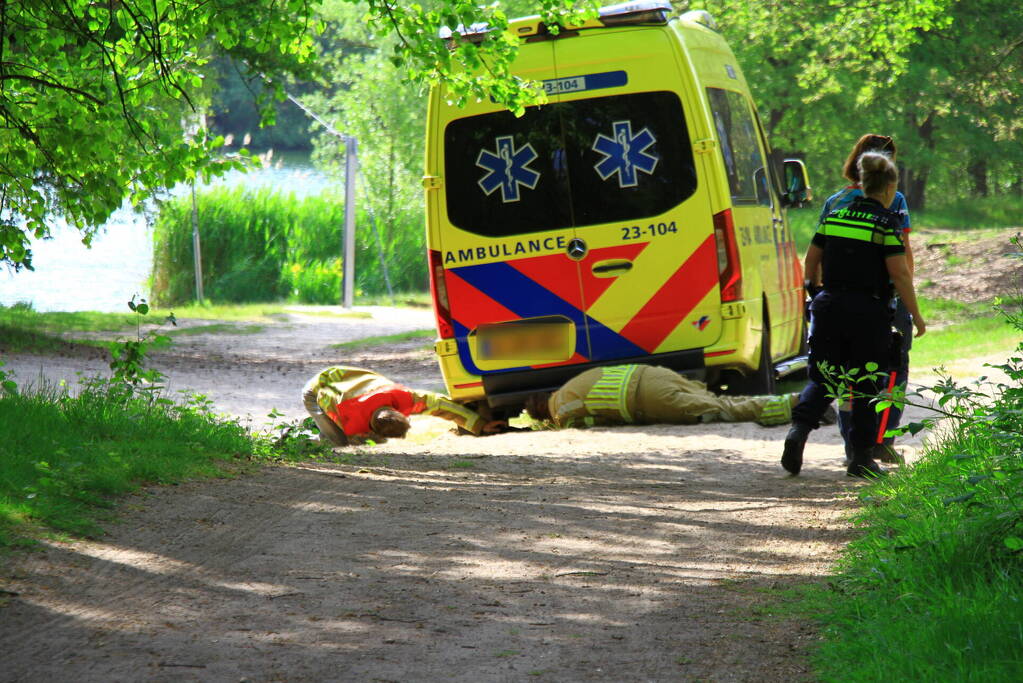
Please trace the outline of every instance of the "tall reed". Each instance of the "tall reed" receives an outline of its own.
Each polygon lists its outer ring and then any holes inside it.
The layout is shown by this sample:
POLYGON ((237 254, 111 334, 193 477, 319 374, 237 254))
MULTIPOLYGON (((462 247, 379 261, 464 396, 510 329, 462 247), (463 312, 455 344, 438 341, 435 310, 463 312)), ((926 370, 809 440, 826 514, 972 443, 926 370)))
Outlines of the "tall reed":
MULTIPOLYGON (((343 266, 344 202, 327 194, 300 199, 266 189, 216 188, 198 194, 197 201, 201 248, 204 295, 210 302, 251 302, 289 300, 305 303, 336 303, 340 297, 343 266)), ((394 291, 424 290, 427 285, 424 235, 421 212, 412 208, 397 221, 386 225, 359 209, 356 213, 356 295, 386 293, 381 257, 385 260, 394 291)), ((161 207, 154 234, 153 300, 160 305, 176 305, 195 299, 191 196, 170 198, 161 207)))

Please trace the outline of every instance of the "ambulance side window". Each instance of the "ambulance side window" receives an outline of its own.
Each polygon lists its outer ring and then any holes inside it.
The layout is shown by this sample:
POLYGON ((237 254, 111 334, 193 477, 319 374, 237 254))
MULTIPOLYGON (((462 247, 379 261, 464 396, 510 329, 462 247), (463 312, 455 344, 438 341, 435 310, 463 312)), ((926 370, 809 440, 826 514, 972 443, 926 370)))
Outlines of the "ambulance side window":
POLYGON ((707 88, 708 95, 728 179, 732 200, 737 204, 757 204, 770 206, 771 202, 768 177, 758 141, 757 131, 748 102, 741 93, 715 88, 707 88))

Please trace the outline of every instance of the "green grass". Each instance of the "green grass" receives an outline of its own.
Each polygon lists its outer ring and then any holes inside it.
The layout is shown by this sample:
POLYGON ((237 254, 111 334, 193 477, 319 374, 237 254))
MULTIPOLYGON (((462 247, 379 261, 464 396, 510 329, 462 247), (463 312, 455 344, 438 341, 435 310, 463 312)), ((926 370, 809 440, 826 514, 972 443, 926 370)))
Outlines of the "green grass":
POLYGON ((935 228, 971 231, 982 228, 1002 228, 1023 226, 1023 197, 1003 195, 997 195, 978 199, 958 200, 945 204, 931 203, 924 211, 915 211, 910 207, 911 216, 914 228, 935 228))
POLYGON ((1006 543, 1021 536, 1020 466, 1023 454, 1023 437, 1018 430, 1012 439, 996 439, 979 429, 950 437, 904 476, 891 477, 865 495, 866 505, 858 520, 865 528, 865 535, 850 545, 829 595, 823 615, 825 640, 817 659, 824 681, 1023 681, 1023 567, 1023 558, 1006 543))
POLYGON ((988 304, 966 304, 950 300, 919 298, 919 304, 923 315, 929 326, 926 335, 914 339, 910 358, 913 369, 930 369, 964 356, 982 356, 1010 350, 1018 343, 1021 335, 1020 331, 1007 323, 1005 317, 988 304))
POLYGON ((373 317, 372 313, 364 311, 341 311, 329 309, 288 307, 287 312, 308 316, 323 317, 330 317, 352 319, 368 319, 373 317))
MULTIPOLYGON (((819 679, 826 681, 1023 681, 1023 560, 1023 342, 1023 317, 1016 308, 1001 325, 1014 333, 1015 349, 999 367, 1009 380, 1000 387, 986 387, 985 395, 971 396, 968 386, 951 386, 941 390, 938 405, 953 417, 945 427, 933 432, 921 460, 861 491, 862 510, 855 519, 863 534, 849 545, 829 586, 813 591, 805 606, 822 620, 824 638, 816 658, 819 679)), ((939 306, 965 316, 973 315, 972 308, 939 301, 939 306)), ((948 355, 961 354, 959 342, 946 338, 948 355)))
POLYGON ((787 210, 788 222, 797 246, 797 251, 801 256, 805 253, 816 230, 820 212, 823 205, 823 198, 819 205, 787 210))
POLYGON ((432 300, 431 293, 426 290, 420 291, 412 290, 414 291, 396 292, 391 296, 384 293, 374 294, 365 293, 356 297, 356 304, 363 305, 400 306, 419 308, 428 308, 432 306, 432 300))
POLYGON ((202 409, 127 396, 115 385, 100 382, 73 396, 63 388, 49 387, 27 395, 0 394, 0 463, 0 548, 21 544, 40 533, 40 529, 82 535, 98 533, 98 523, 119 496, 143 484, 176 482, 188 477, 220 476, 257 454, 257 444, 238 423, 217 418, 202 409))
MULTIPOLYGON (((928 240, 945 242, 995 236, 1003 233, 1007 228, 1023 226, 1023 197, 993 196, 982 199, 960 200, 944 205, 932 205, 925 211, 916 211, 910 206, 910 215, 914 231, 930 229, 952 230, 956 233, 944 233, 928 240)), ((826 195, 812 205, 787 211, 788 221, 796 242, 798 253, 804 254, 816 229, 817 222, 826 195)))
POLYGON ((184 336, 203 334, 256 334, 265 330, 264 325, 237 325, 229 323, 210 323, 212 324, 199 325, 186 328, 173 328, 167 329, 162 333, 169 337, 184 336))
MULTIPOLYGON (((203 280, 204 296, 216 303, 289 300, 304 303, 332 304, 338 302, 345 265, 341 257, 345 206, 331 194, 301 198, 266 189, 214 188, 198 195, 198 213, 202 242, 203 280)), ((427 289, 427 274, 422 208, 407 206, 386 223, 378 223, 379 239, 373 230, 358 229, 355 237, 358 260, 353 283, 357 294, 385 292, 387 285, 382 264, 386 262, 391 286, 400 291, 427 289)), ((153 300, 160 305, 191 301, 195 289, 192 250, 192 197, 178 197, 162 202, 154 231, 153 300)), ((356 224, 364 228, 373 224, 363 208, 356 208, 356 224)))
MULTIPOLYGON (((105 342, 75 338, 77 332, 88 333, 109 332, 111 337, 133 335, 136 328, 136 317, 134 313, 70 312, 38 312, 23 303, 8 307, 0 306, 0 348, 10 352, 40 352, 60 350, 69 343, 104 346, 105 342)), ((170 337, 212 333, 223 334, 255 334, 264 330, 264 326, 256 324, 238 325, 230 323, 269 323, 283 319, 290 313, 302 315, 346 319, 367 319, 373 317, 371 312, 312 307, 297 308, 286 303, 228 304, 193 303, 171 308, 152 308, 143 322, 149 324, 162 322, 171 312, 179 319, 212 320, 219 322, 185 328, 164 326, 162 333, 170 337)), ((418 306, 420 301, 429 301, 428 295, 417 300, 415 294, 400 294, 402 302, 418 306)), ((376 343, 399 341, 418 336, 430 336, 433 332, 427 331, 404 338, 380 338, 376 343)), ((367 345, 353 342, 353 346, 367 345)))
POLYGON ((23 304, 16 304, 10 307, 0 306, 0 329, 18 329, 24 331, 56 336, 69 332, 78 332, 119 331, 133 329, 135 325, 135 315, 131 313, 104 313, 87 311, 79 312, 38 312, 23 304))
POLYGON ((434 329, 423 329, 387 335, 368 337, 330 345, 330 348, 341 349, 349 349, 366 348, 408 341, 418 339, 432 339, 435 335, 434 329))

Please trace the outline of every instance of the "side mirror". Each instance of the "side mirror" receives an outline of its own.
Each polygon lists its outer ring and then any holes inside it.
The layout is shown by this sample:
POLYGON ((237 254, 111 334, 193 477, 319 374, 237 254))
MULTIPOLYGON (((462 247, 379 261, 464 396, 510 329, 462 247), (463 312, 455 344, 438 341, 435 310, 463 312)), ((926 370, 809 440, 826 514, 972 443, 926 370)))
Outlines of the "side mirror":
POLYGON ((802 160, 796 159, 785 159, 783 163, 784 169, 784 190, 781 201, 785 207, 800 207, 812 200, 812 191, 810 187, 807 172, 802 160))

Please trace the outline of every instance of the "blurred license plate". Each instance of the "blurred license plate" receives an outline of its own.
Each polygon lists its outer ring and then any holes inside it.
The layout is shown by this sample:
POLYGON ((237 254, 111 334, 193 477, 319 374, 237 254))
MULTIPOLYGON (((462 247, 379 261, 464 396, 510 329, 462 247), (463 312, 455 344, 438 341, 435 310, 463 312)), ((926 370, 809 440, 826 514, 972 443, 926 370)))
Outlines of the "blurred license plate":
POLYGON ((559 321, 547 323, 527 322, 515 322, 480 326, 477 330, 477 343, 478 355, 481 360, 511 360, 554 361, 565 360, 572 355, 569 345, 570 341, 570 323, 559 321))

